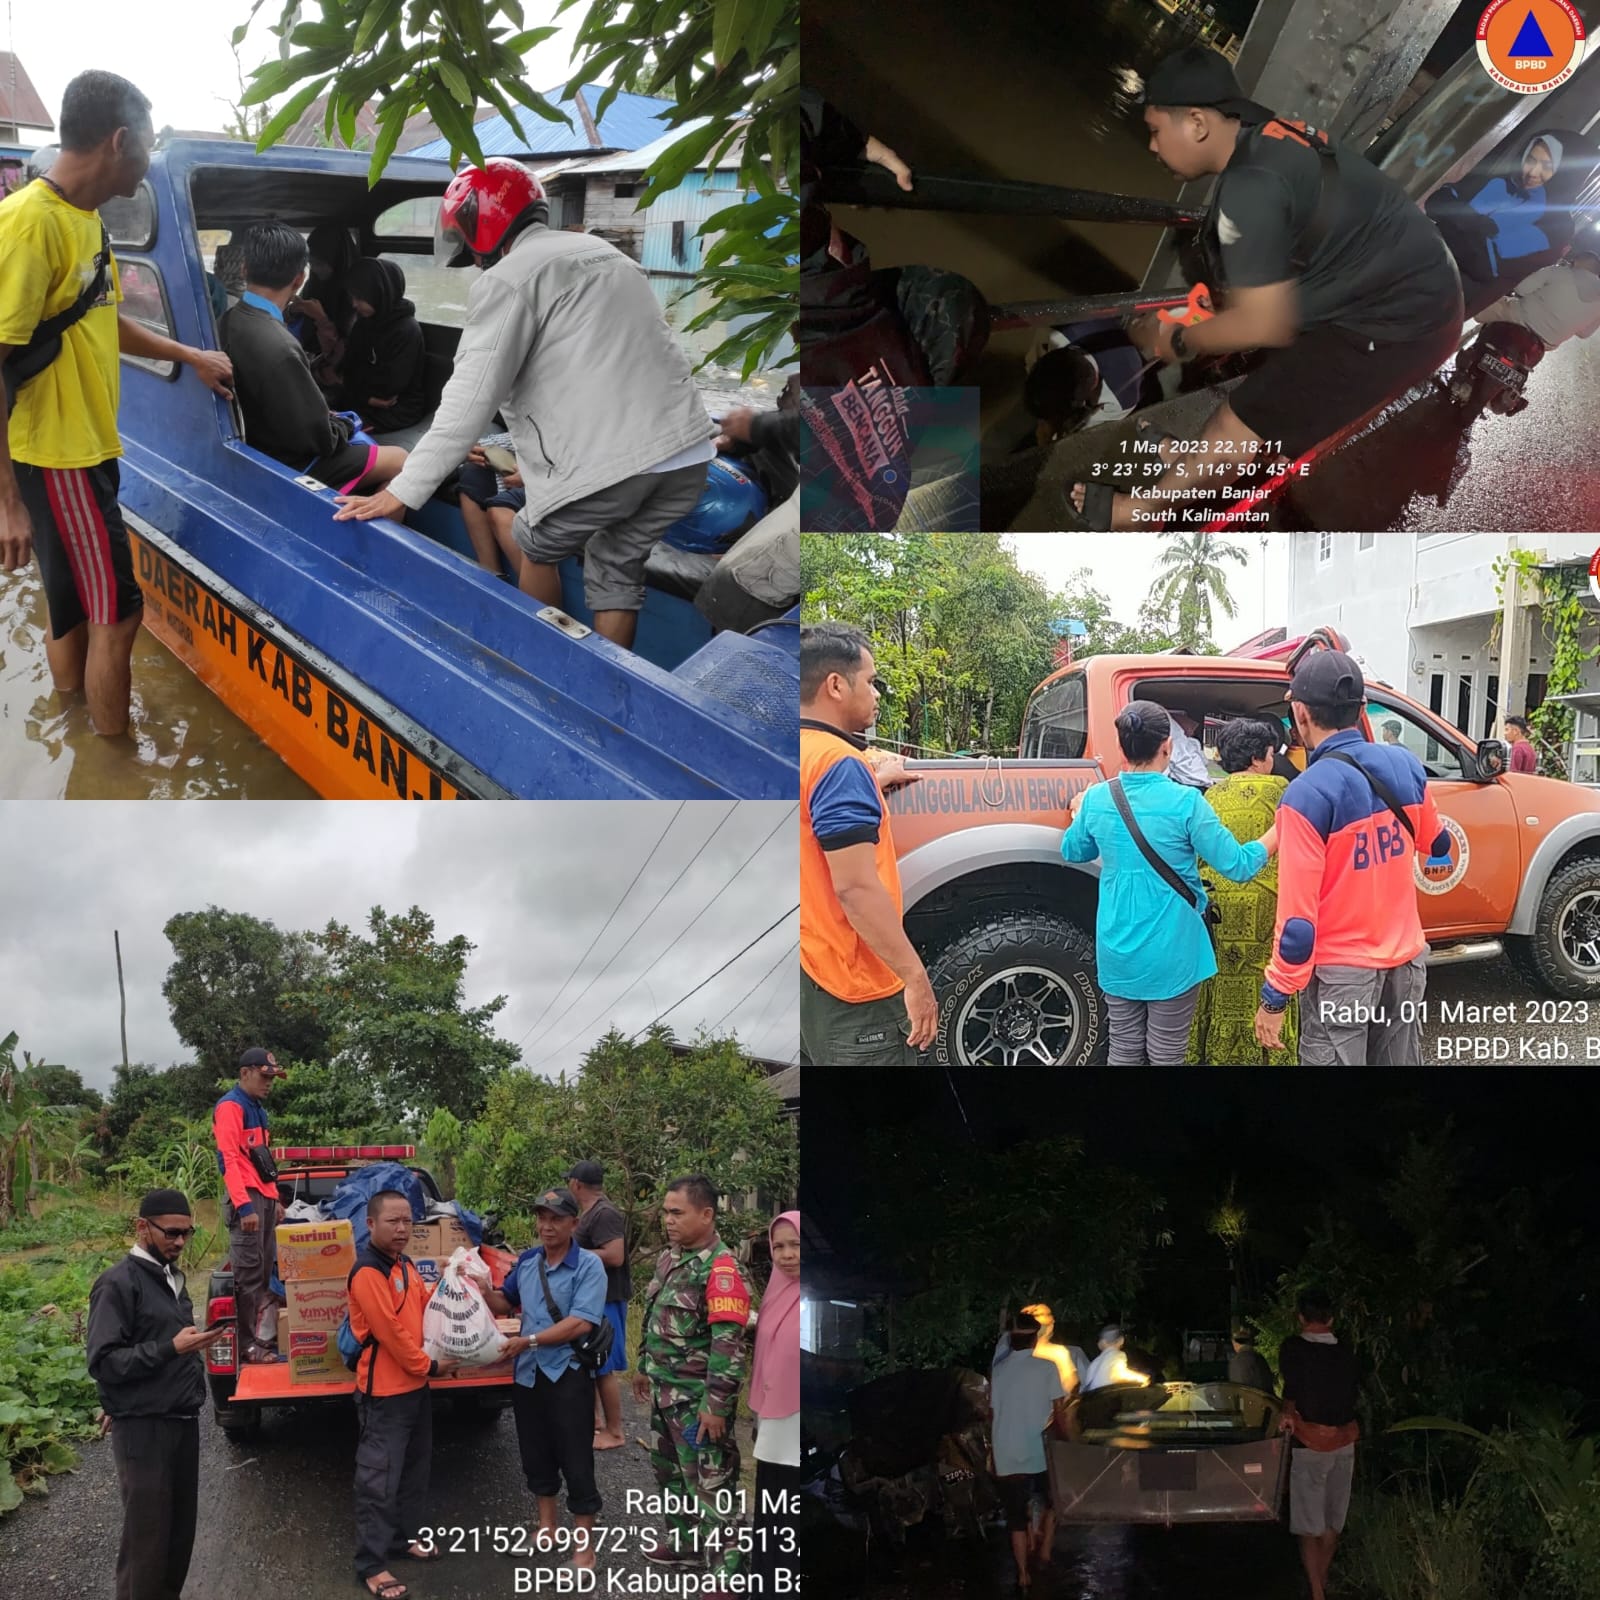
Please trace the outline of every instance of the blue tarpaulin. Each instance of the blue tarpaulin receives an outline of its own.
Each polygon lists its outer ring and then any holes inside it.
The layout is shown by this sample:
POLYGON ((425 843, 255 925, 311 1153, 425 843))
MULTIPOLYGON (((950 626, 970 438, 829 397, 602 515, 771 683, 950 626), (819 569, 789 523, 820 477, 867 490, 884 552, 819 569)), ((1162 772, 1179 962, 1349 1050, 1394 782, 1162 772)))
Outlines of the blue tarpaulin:
POLYGON ((428 1198, 420 1180, 410 1169, 397 1163, 388 1162, 359 1168, 350 1175, 321 1206, 323 1214, 330 1219, 345 1219, 351 1222, 357 1253, 365 1249, 369 1238, 366 1216, 367 1205, 372 1195, 384 1190, 394 1190, 406 1196, 410 1202, 414 1221, 422 1221, 427 1211, 428 1198))

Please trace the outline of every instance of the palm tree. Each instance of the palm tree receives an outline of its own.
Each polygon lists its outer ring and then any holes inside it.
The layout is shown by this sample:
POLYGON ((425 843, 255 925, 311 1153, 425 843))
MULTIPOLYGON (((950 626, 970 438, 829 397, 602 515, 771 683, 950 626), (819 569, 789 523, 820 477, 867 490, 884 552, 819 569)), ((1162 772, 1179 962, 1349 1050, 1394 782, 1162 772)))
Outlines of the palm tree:
POLYGON ((1228 543, 1201 532, 1187 533, 1167 530, 1158 559, 1158 574, 1150 589, 1151 600, 1166 614, 1176 613, 1175 633, 1181 643, 1194 650, 1210 640, 1214 605, 1227 619, 1235 616, 1237 608, 1227 583, 1223 562, 1248 563, 1248 553, 1242 546, 1228 543))

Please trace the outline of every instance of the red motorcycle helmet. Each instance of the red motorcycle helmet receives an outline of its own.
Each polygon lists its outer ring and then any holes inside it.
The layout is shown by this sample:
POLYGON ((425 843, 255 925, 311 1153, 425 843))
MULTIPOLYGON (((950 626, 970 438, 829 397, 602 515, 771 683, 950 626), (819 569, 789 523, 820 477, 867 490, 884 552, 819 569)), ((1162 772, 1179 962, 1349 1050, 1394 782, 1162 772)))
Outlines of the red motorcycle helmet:
POLYGON ((435 262, 441 266, 464 267, 494 256, 513 231, 529 220, 544 222, 548 215, 548 199, 538 179, 521 163, 506 157, 490 157, 483 168, 468 168, 453 179, 442 198, 435 235, 435 262))

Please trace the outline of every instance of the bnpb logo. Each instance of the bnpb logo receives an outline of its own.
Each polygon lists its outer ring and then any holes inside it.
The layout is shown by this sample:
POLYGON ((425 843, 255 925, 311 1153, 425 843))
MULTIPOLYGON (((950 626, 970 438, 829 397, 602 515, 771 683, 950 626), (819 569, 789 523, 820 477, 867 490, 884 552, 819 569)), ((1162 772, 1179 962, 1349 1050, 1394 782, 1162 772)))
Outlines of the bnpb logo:
POLYGON ((1571 77, 1584 58, 1586 47, 1585 24, 1570 0, 1492 0, 1478 20, 1475 45, 1484 70, 1502 87, 1518 93, 1538 93, 1557 87, 1571 77))
POLYGON ((1425 894, 1442 895, 1457 885, 1466 874, 1470 857, 1470 848, 1465 828, 1454 818, 1441 814, 1439 821, 1451 840, 1442 855, 1425 854, 1420 847, 1414 857, 1414 876, 1418 889, 1425 894))

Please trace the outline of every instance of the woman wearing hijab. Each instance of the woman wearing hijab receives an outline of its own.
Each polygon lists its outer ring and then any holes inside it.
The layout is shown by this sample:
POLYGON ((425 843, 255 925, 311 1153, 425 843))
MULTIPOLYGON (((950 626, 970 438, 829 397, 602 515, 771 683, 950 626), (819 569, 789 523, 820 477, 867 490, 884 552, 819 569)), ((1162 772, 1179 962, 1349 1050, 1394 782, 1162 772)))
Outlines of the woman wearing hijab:
POLYGON ((361 258, 349 269, 343 281, 356 317, 346 340, 342 369, 344 405, 360 414, 364 426, 375 433, 391 433, 413 426, 429 413, 425 339, 412 302, 405 297, 405 277, 397 264, 381 259, 361 258))
MULTIPOLYGON (((1268 1053, 1255 1037, 1254 1020, 1275 929, 1278 881, 1276 860, 1270 860, 1258 876, 1243 883, 1231 881, 1208 865, 1201 868, 1201 878, 1218 915, 1215 946, 1218 972, 1202 986, 1189 1043, 1188 1060, 1191 1064, 1230 1065, 1295 1064, 1298 1060, 1298 1020, 1293 1000, 1285 1021, 1283 1040, 1286 1052, 1268 1053)), ((1264 722, 1242 719, 1227 723, 1218 739, 1218 758, 1228 777, 1206 790, 1203 798, 1222 824, 1241 844, 1261 838, 1271 827, 1288 781, 1274 772, 1279 732, 1264 722)))
POLYGON ((1424 209, 1437 223, 1463 274, 1485 285, 1505 276, 1520 277, 1537 265, 1531 258, 1549 256, 1571 232, 1547 191, 1565 159, 1565 140, 1548 130, 1535 136, 1524 146, 1518 167, 1510 174, 1496 174, 1480 180, 1476 172, 1460 185, 1446 185, 1429 197, 1424 209))
POLYGON ((290 327, 312 358, 322 358, 316 372, 326 386, 337 381, 345 340, 356 316, 344 279, 360 258, 359 250, 349 230, 330 224, 315 227, 308 236, 309 278, 303 293, 286 308, 291 318, 290 327))
POLYGON ((760 1305, 748 1404, 758 1420, 754 1454, 757 1464, 756 1542, 750 1569, 762 1579, 754 1594, 777 1594, 777 1574, 786 1572, 798 1580, 798 1517, 775 1509, 781 1499, 792 1505, 800 1484, 800 1212, 788 1210, 774 1218, 768 1233, 774 1269, 760 1305))
POLYGON ((1198 787, 1175 782, 1166 773, 1173 753, 1172 720, 1164 706, 1134 699, 1115 718, 1123 768, 1110 781, 1093 785, 1076 796, 1060 850, 1068 863, 1101 862, 1096 923, 1097 977, 1108 1003, 1110 1065, 1183 1065, 1201 984, 1218 971, 1207 920, 1207 897, 1197 869, 1202 859, 1231 881, 1245 882, 1261 872, 1278 847, 1274 825, 1257 840, 1241 844, 1216 817, 1198 787), (1145 856, 1116 804, 1119 796, 1152 853, 1189 891, 1183 895, 1145 856))

